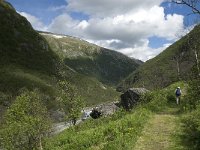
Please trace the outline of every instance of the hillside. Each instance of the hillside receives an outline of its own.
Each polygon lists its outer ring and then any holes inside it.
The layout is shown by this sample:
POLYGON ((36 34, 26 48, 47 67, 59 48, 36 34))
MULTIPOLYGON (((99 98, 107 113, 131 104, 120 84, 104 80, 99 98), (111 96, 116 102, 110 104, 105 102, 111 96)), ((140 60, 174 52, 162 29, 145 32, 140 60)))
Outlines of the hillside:
POLYGON ((113 86, 117 84, 120 80, 134 70, 139 66, 135 61, 119 53, 101 48, 97 46, 76 38, 66 36, 63 38, 54 38, 48 34, 42 36, 32 28, 31 24, 27 20, 27 19, 18 14, 11 4, 1 0, 0 3, 0 68, 0 116, 12 103, 16 96, 20 93, 21 89, 25 88, 29 90, 32 90, 36 88, 40 90, 45 96, 44 102, 49 110, 57 110, 56 98, 58 95, 58 87, 57 82, 60 80, 65 79, 78 89, 78 93, 85 101, 87 105, 95 105, 103 102, 116 100, 119 94, 118 94, 113 86))
POLYGON ((129 58, 126 56, 120 53, 100 47, 96 45, 92 44, 80 39, 68 36, 52 34, 53 33, 48 33, 40 32, 41 35, 45 37, 48 42, 50 46, 60 57, 65 63, 68 66, 77 72, 83 74, 87 76, 93 77, 97 79, 105 84, 115 85, 117 84, 129 74, 137 68, 138 68, 141 63, 140 61, 129 58))
POLYGON ((191 32, 173 44, 153 59, 149 60, 146 62, 134 72, 127 77, 119 86, 124 88, 131 87, 145 87, 149 89, 156 89, 161 87, 165 87, 170 84, 177 81, 182 80, 187 80, 189 79, 191 74, 191 70, 196 67, 196 62, 194 50, 196 50, 197 54, 199 53, 200 49, 200 26, 196 26, 191 32))
POLYGON ((2 114, 12 103, 15 98, 20 92, 22 88, 26 88, 30 90, 37 88, 45 95, 51 97, 48 103, 46 103, 47 107, 50 108, 54 107, 53 103, 55 102, 53 98, 56 94, 56 92, 53 87, 54 77, 58 77, 57 69, 63 66, 60 62, 59 58, 56 53, 51 50, 46 40, 35 31, 27 20, 16 12, 12 5, 7 2, 1 0, 0 3, 0 54, 0 117, 1 121, 2 114))
POLYGON ((31 25, 25 18, 20 15, 16 13, 15 9, 8 3, 0 0, 0 55, 0 91, 5 94, 11 97, 17 94, 18 90, 23 87, 30 89, 39 87, 45 91, 48 91, 50 87, 48 82, 51 78, 57 74, 57 69, 59 62, 59 58, 55 52, 50 49, 48 44, 45 39, 41 36, 33 29, 31 25))

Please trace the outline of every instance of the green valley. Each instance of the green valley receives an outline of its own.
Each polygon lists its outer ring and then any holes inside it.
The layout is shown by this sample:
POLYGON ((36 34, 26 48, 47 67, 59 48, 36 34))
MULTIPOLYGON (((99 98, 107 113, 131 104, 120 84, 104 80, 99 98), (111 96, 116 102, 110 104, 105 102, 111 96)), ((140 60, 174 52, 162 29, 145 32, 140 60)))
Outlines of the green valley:
MULTIPOLYGON (((153 3, 152 9, 138 11, 141 16, 124 14, 110 17, 108 13, 121 11, 114 9, 99 13, 94 1, 92 7, 88 6, 91 1, 87 1, 87 11, 82 14, 79 10, 71 11, 67 8, 80 7, 83 1, 70 0, 64 1, 67 6, 58 4, 61 1, 47 0, 51 5, 46 6, 46 1, 39 2, 28 1, 24 6, 30 3, 39 6, 45 5, 45 13, 49 13, 45 21, 48 22, 50 15, 62 12, 63 14, 55 18, 49 25, 47 31, 37 31, 34 23, 43 26, 41 20, 34 16, 23 17, 7 0, 0 0, 0 150, 200 150, 200 60, 200 25, 196 24, 192 30, 155 57, 145 62, 132 58, 133 54, 138 55, 138 51, 145 55, 146 49, 153 49, 149 38, 152 34, 145 34, 151 27, 142 26, 149 23, 155 31, 160 25, 155 18, 151 18, 151 13, 163 12, 158 16, 164 18, 162 28, 166 28, 165 24, 173 22, 183 23, 183 16, 175 14, 166 14, 165 9, 174 8, 170 5, 164 8, 160 1, 159 5, 153 3), (126 53, 129 57, 119 52, 98 46, 80 38, 62 34, 52 33, 48 29, 54 25, 56 18, 62 28, 69 24, 74 31, 78 28, 85 29, 83 33, 87 34, 84 38, 90 37, 94 34, 103 32, 95 38, 114 45, 120 51, 126 53), (100 29, 104 24, 108 25, 104 32, 100 29), (95 24, 100 32, 90 26, 95 24), (95 14, 91 14, 94 6, 95 14), (100 18, 105 12, 106 17, 100 18), (140 27, 132 28, 128 25, 140 27), (147 19, 142 21, 142 16, 147 19), (79 20, 82 16, 85 20, 79 20), (151 22, 157 22, 156 26, 151 22), (62 24, 64 19, 66 24, 62 24), (121 39, 126 39, 126 42, 121 39)), ((152 40, 162 40, 163 33, 156 33, 152 40)), ((187 1, 181 0, 173 2, 180 4, 184 2, 192 2, 199 5, 198 1, 187 1)), ((99 6, 110 3, 99 1, 99 6)), ((31 7, 35 11, 39 14, 39 9, 31 7)), ((165 37, 168 42, 172 36, 165 37)), ((157 32, 170 31, 159 29, 157 32)), ((20 5, 14 5, 18 10, 20 5)), ((128 6, 124 6, 123 13, 128 6)), ((150 0, 145 6, 150 5, 150 0)), ((200 14, 198 10, 194 13, 200 14)), ((159 42, 153 45, 158 46, 159 42)), ((193 7, 198 5, 188 5, 193 7)))

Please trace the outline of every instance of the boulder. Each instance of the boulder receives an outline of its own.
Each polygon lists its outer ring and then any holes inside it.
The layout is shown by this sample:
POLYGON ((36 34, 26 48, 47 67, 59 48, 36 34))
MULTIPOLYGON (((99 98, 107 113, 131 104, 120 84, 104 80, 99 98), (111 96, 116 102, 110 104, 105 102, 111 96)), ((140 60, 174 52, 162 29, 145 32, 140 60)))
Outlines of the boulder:
POLYGON ((141 95, 147 92, 148 92, 148 90, 144 88, 132 88, 128 89, 125 93, 121 95, 121 102, 120 102, 122 107, 127 110, 128 110, 132 109, 134 105, 136 105, 139 101, 141 95))
POLYGON ((90 114, 90 115, 93 119, 97 119, 97 118, 101 117, 102 113, 96 108, 94 108, 90 114))

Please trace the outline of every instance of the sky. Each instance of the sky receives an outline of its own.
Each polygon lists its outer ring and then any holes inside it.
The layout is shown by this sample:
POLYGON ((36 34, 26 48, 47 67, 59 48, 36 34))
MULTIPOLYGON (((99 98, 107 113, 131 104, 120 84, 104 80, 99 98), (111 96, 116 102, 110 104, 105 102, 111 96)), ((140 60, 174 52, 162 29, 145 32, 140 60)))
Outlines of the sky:
POLYGON ((182 5, 178 5, 168 2, 165 0, 6 0, 14 6, 18 13, 27 18, 27 19, 36 30, 46 31, 55 33, 68 35, 80 38, 103 47, 111 49, 122 53, 130 57, 146 61, 154 57, 180 38, 187 30, 193 26, 196 15, 188 15, 191 13, 191 9, 182 5))

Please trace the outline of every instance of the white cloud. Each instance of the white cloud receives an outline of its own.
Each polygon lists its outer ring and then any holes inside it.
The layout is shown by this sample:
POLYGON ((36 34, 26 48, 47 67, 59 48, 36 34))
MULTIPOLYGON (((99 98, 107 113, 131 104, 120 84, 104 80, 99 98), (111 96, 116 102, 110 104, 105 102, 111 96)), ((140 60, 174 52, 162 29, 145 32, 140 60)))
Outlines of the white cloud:
MULTIPOLYGON (((119 51, 129 56, 133 57, 138 58, 144 61, 153 57, 163 50, 166 46, 166 44, 156 49, 152 49, 149 44, 149 38, 153 36, 163 38, 170 41, 174 41, 178 39, 177 35, 183 28, 183 21, 184 17, 180 15, 175 14, 171 15, 165 15, 164 10, 160 5, 163 0, 142 0, 144 1, 136 0, 101 0, 97 1, 91 0, 67 0, 68 4, 66 8, 63 6, 52 8, 52 11, 56 11, 65 8, 65 13, 61 14, 52 20, 51 24, 46 26, 46 30, 52 32, 56 33, 60 33, 70 35, 82 38, 89 41, 101 46, 119 51), (72 18, 69 14, 69 12, 74 12, 74 11, 90 15, 88 20, 76 20, 72 18)), ((42 22, 37 18, 33 16, 25 14, 24 15, 32 24, 36 29, 40 28, 44 28, 42 22)))
POLYGON ((133 45, 141 41, 141 39, 150 37, 151 36, 156 36, 166 38, 170 40, 172 40, 176 39, 176 36, 175 36, 178 31, 183 28, 183 16, 179 15, 167 15, 165 18, 164 9, 161 7, 155 6, 148 10, 141 10, 135 13, 127 14, 122 15, 114 17, 107 17, 102 19, 98 18, 93 18, 88 21, 88 25, 86 29, 85 28, 86 33, 89 37, 90 38, 102 40, 105 39, 107 40, 112 39, 117 39, 122 41, 123 42, 128 42, 128 43, 133 45))
POLYGON ((143 9, 149 8, 155 5, 160 5, 163 0, 122 0, 67 0, 68 4, 67 8, 72 11, 83 12, 86 14, 100 16, 104 17, 107 16, 114 16, 130 12, 135 12, 140 9, 142 8, 143 9))
POLYGON ((147 39, 144 44, 145 45, 143 45, 139 47, 132 48, 128 48, 120 49, 119 52, 123 53, 128 56, 131 57, 139 59, 143 61, 145 61, 151 59, 157 55, 171 45, 171 43, 169 43, 165 44, 158 48, 154 49, 149 47, 148 45, 149 41, 147 39))
POLYGON ((66 13, 65 13, 63 14, 62 14, 55 18, 48 27, 48 30, 55 33, 66 34, 71 35, 75 35, 76 29, 80 22, 76 20, 75 20, 72 18, 66 13))
POLYGON ((18 12, 19 14, 23 16, 30 22, 34 29, 43 31, 47 30, 45 26, 42 21, 38 18, 32 15, 25 12, 18 12))
MULTIPOLYGON (((178 38, 177 35, 183 28, 183 16, 175 14, 165 16, 163 7, 154 6, 147 10, 141 9, 134 13, 133 12, 125 14, 112 17, 102 17, 104 18, 94 17, 87 21, 85 20, 80 22, 76 21, 70 29, 74 31, 74 35, 81 37, 91 42, 101 46, 119 51, 129 56, 137 58, 145 61, 152 58, 158 54, 168 46, 164 45, 159 48, 155 49, 150 48, 148 38, 153 36, 160 37, 164 38, 168 40, 175 40, 178 38)), ((65 34, 70 34, 67 27, 62 30, 65 34)), ((64 24, 64 22, 61 21, 60 24, 64 24)), ((74 20, 71 18, 67 20, 74 20)))

